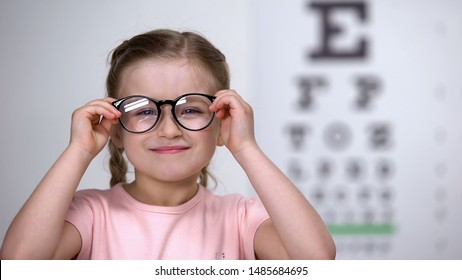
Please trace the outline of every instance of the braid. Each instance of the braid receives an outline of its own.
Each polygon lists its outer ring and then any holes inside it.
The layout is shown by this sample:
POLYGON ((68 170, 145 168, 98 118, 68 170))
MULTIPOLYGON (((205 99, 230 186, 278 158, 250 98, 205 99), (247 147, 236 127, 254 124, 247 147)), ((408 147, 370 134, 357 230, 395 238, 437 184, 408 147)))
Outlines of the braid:
POLYGON ((207 167, 205 167, 201 170, 200 177, 199 176, 201 185, 204 185, 202 186, 207 187, 208 183, 208 179, 209 173, 207 169, 207 167))
POLYGON ((127 181, 126 175, 128 170, 128 167, 126 162, 123 156, 123 149, 121 148, 117 148, 112 141, 111 139, 109 142, 110 157, 111 155, 109 162, 109 167, 111 172, 111 176, 110 185, 112 187, 118 183, 126 183, 127 181))
MULTIPOLYGON (((128 170, 127 162, 123 156, 123 148, 117 148, 113 142, 110 139, 108 146, 110 153, 109 168, 111 173, 110 186, 111 188, 118 183, 126 183, 127 179, 126 175, 128 170)), ((118 84, 119 74, 120 70, 120 65, 118 65, 122 57, 125 53, 128 47, 128 40, 126 40, 113 50, 112 54, 109 58, 110 67, 106 83, 107 91, 109 97, 117 98, 116 91, 118 84)))

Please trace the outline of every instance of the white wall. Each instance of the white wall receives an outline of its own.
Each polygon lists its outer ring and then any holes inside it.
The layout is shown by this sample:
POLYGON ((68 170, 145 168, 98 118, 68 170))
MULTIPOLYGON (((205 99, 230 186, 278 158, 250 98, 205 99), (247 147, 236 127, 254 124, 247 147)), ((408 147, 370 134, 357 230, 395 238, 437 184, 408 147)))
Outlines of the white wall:
MULTIPOLYGON (((70 1, 52 0, 42 1, 12 0, 0 2, 0 94, 1 98, 0 123, 1 138, 0 167, 2 182, 0 190, 0 236, 2 240, 9 224, 29 195, 68 143, 71 113, 78 107, 93 99, 105 96, 104 86, 107 69, 106 59, 110 51, 124 40, 138 33, 157 28, 199 31, 226 54, 232 73, 232 84, 245 98, 250 94, 249 23, 249 8, 246 1, 188 0, 165 1, 157 0, 111 1, 70 1)), ((225 149, 220 148, 210 170, 219 178, 221 192, 246 192, 247 182, 244 175, 225 149)), ((107 188, 109 177, 107 162, 108 156, 105 150, 92 164, 82 180, 80 188, 107 188)))

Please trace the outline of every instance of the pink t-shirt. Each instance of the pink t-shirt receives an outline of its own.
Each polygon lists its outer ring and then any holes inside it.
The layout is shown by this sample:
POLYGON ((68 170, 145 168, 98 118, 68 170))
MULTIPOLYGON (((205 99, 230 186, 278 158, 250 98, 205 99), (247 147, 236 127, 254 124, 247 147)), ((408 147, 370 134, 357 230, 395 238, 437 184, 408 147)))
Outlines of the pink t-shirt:
POLYGON ((237 194, 222 196, 218 196, 203 187, 199 187, 195 196, 187 202, 181 205, 173 207, 156 206, 144 204, 136 200, 125 191, 120 183, 111 189, 105 190, 81 190, 76 193, 66 219, 78 229, 82 238, 82 247, 77 259, 184 259, 254 259, 254 236, 259 225, 269 217, 267 213, 257 196, 249 199, 237 194))

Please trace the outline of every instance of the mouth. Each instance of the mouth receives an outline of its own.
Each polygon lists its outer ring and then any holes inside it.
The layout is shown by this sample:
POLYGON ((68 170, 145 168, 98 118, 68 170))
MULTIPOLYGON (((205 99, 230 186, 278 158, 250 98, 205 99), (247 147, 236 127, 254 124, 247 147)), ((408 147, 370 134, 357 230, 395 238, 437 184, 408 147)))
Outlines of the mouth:
POLYGON ((159 154, 176 154, 181 153, 188 150, 191 147, 183 146, 161 146, 150 150, 159 154))

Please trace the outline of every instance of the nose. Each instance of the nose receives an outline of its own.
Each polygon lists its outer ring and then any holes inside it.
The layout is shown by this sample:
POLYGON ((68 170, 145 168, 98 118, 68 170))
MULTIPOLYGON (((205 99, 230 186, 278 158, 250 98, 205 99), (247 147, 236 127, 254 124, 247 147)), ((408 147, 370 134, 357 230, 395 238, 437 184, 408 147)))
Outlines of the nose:
POLYGON ((165 110, 168 109, 164 107, 160 116, 160 118, 158 122, 154 131, 158 131, 157 132, 160 136, 168 139, 172 139, 178 137, 182 135, 182 131, 181 129, 174 118, 174 117, 171 110, 165 110))

